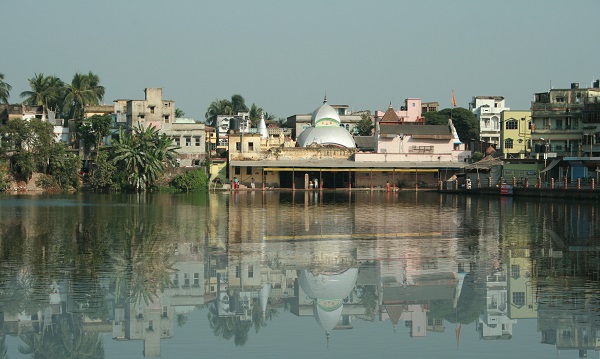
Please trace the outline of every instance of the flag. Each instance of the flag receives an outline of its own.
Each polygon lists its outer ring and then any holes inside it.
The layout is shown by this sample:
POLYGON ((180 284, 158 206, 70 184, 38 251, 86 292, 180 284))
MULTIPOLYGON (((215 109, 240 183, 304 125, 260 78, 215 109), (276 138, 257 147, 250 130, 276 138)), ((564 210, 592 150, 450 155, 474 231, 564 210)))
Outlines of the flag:
POLYGON ((455 98, 453 89, 452 92, 452 104, 455 109, 457 107, 455 98))

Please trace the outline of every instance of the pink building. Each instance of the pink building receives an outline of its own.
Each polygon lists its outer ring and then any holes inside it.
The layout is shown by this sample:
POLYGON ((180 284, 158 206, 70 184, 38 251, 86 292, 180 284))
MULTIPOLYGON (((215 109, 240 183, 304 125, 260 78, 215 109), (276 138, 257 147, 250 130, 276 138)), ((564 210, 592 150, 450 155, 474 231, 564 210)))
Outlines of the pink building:
MULTIPOLYGON (((415 98, 409 98, 405 100, 405 105, 400 108, 401 109, 395 112, 399 119, 401 123, 408 122, 424 123, 424 119, 422 116, 422 104, 421 99, 415 98)), ((386 111, 375 111, 375 121, 378 122, 384 117, 386 111)), ((392 106, 390 102, 390 107, 392 106)))

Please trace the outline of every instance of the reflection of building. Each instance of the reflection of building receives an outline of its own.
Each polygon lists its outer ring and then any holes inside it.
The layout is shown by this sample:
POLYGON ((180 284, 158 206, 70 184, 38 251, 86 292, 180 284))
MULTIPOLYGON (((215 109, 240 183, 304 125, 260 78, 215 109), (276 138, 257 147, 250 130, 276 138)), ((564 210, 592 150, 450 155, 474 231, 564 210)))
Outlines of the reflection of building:
POLYGON ((596 351, 600 350, 600 316, 597 310, 597 293, 589 292, 584 282, 576 278, 551 278, 540 283, 546 288, 541 294, 538 312, 538 329, 541 333, 543 344, 554 345, 558 351, 577 350, 580 358, 587 358, 587 351, 592 350, 596 351))
POLYGON ((482 312, 479 317, 477 328, 481 339, 488 340, 508 340, 512 338, 512 325, 516 323, 516 319, 510 319, 507 315, 508 304, 507 293, 507 280, 505 271, 498 271, 487 276, 486 281, 486 302, 482 312))

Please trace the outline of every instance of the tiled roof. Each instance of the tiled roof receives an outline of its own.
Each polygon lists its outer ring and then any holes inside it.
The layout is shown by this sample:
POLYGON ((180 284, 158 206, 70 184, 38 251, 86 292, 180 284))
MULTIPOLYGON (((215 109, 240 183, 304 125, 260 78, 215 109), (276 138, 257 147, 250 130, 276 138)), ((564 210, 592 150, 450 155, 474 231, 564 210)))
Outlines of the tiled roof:
POLYGON ((385 113, 380 122, 401 122, 398 116, 391 105, 390 105, 388 109, 385 113))

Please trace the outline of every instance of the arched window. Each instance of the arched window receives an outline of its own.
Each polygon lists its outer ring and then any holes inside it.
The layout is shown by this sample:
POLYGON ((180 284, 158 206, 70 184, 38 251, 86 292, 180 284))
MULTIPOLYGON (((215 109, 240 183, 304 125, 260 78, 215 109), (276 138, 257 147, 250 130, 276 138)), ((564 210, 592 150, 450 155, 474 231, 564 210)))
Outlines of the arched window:
POLYGON ((513 147, 513 140, 510 138, 509 138, 505 140, 504 144, 504 148, 507 149, 512 149, 513 147))

